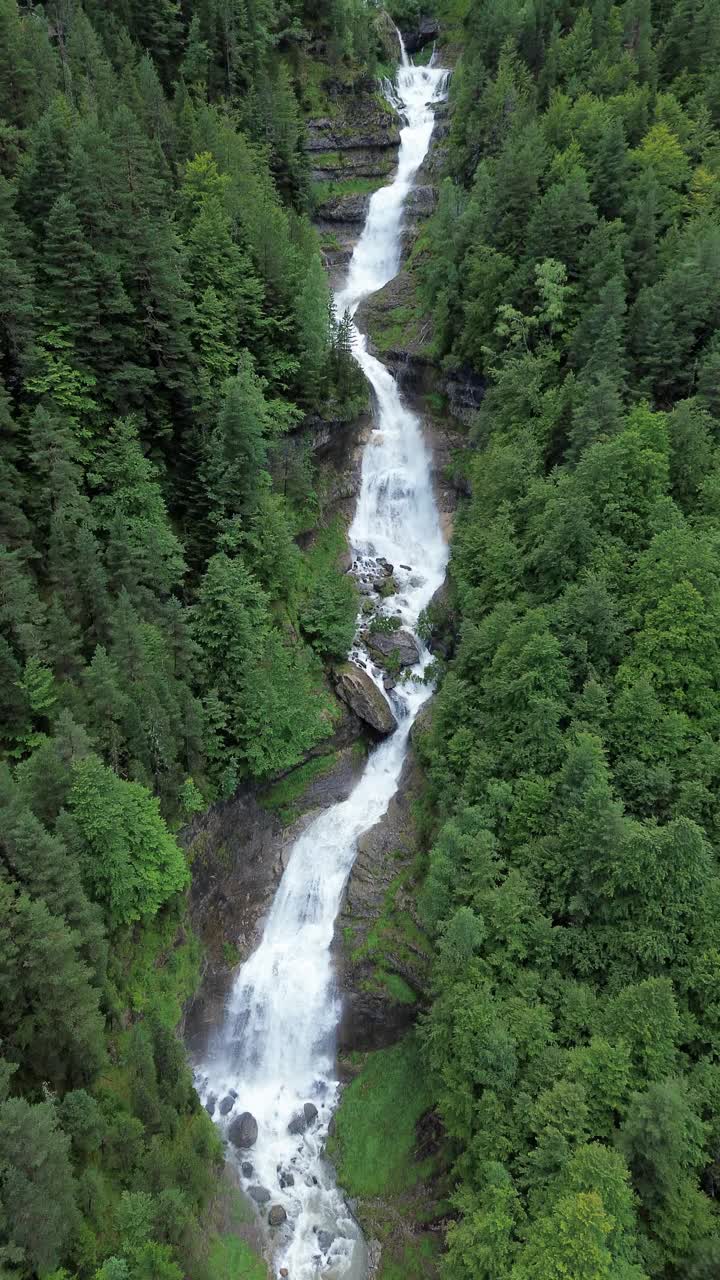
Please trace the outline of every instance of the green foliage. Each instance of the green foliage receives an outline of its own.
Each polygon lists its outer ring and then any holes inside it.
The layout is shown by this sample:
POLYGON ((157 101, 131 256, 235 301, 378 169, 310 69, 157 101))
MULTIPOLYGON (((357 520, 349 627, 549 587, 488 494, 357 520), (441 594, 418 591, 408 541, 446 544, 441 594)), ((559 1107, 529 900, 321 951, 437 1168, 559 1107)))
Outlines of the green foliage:
POLYGON ((429 1162, 415 1159, 417 1122, 433 1101, 428 1080, 423 1076, 416 1043, 412 1036, 393 1047, 369 1055, 360 1073, 345 1090, 336 1119, 336 1131, 329 1148, 337 1167, 341 1183, 351 1195, 374 1196, 389 1195, 406 1189, 421 1179, 429 1170, 429 1162))
POLYGON ((0 1110, 0 1270, 9 1276, 53 1275, 56 1280, 176 1280, 185 1275, 261 1274, 262 1266, 211 1220, 221 1152, 215 1129, 197 1102, 174 1029, 198 980, 202 956, 187 917, 188 868, 171 831, 243 779, 293 770, 332 728, 334 709, 321 661, 348 648, 355 598, 329 551, 305 556, 294 539, 319 516, 314 467, 298 431, 308 416, 351 417, 367 395, 349 348, 349 327, 333 317, 310 209, 302 108, 309 86, 353 85, 374 61, 376 37, 362 0, 317 7, 300 0, 198 0, 192 3, 80 0, 36 6, 0 0, 0 978, 0 1039, 16 1067, 0 1110))
POLYGON ((483 6, 447 6, 463 25, 463 55, 453 79, 447 178, 413 266, 419 300, 432 315, 434 354, 451 370, 469 366, 487 385, 471 430, 470 495, 455 524, 449 607, 458 642, 421 743, 435 829, 419 906, 435 945, 432 1004, 422 1023, 424 1056, 446 1130, 455 1145, 456 1219, 448 1229, 444 1273, 455 1280, 604 1276, 637 1280, 711 1274, 720 1250, 720 1228, 709 1170, 717 1158, 712 1106, 692 1082, 719 1043, 715 1001, 707 996, 718 942, 718 731, 716 640, 718 511, 713 497, 719 433, 714 385, 716 314, 698 274, 700 257, 715 280, 719 217, 704 169, 717 148, 717 105, 706 63, 690 61, 683 21, 706 14, 703 4, 517 6, 497 0, 483 6))
POLYGON ((110 929, 156 914, 167 899, 187 886, 188 874, 184 857, 161 817, 157 801, 140 784, 122 781, 96 757, 90 755, 76 765, 69 802, 77 834, 76 845, 84 876, 94 897, 103 906, 110 929))

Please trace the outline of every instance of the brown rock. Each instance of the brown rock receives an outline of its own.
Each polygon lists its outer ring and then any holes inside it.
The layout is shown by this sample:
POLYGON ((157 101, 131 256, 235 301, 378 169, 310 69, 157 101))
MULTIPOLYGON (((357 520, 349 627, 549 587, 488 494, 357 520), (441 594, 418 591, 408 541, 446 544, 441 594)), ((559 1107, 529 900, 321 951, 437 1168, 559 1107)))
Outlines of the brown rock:
POLYGON ((336 684, 337 692, 356 714, 360 718, 378 733, 384 736, 392 733, 397 726, 397 721, 386 699, 368 674, 353 663, 349 662, 338 669, 336 676, 336 684))

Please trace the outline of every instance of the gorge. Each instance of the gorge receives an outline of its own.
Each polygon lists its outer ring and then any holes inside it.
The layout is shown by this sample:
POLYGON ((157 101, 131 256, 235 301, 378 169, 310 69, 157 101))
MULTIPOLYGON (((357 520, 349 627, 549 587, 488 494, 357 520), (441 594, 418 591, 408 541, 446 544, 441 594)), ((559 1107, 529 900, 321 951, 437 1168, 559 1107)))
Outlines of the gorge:
MULTIPOLYGON (((339 1089, 335 1074, 335 1038, 339 1012, 330 956, 335 920, 360 836, 382 816, 397 786, 412 723, 432 690, 422 677, 431 656, 419 641, 419 661, 412 661, 390 693, 397 728, 371 753, 362 777, 349 797, 315 819, 296 842, 265 925, 261 944, 236 975, 223 1026, 212 1039, 207 1057, 198 1067, 199 1085, 229 1140, 250 1198, 272 1205, 269 1220, 281 1223, 274 1245, 276 1267, 285 1266, 293 1280, 312 1280, 321 1262, 323 1275, 361 1280, 367 1273, 363 1239, 321 1154, 339 1089), (233 1125, 242 1112, 258 1122, 247 1134, 233 1125)), ((374 424, 363 455, 360 495, 348 536, 358 577, 390 566, 394 590, 383 599, 381 617, 415 634, 419 616, 443 581, 447 552, 432 491, 429 461, 418 417, 403 405, 394 378, 368 350, 363 336, 354 329, 353 351, 374 392, 374 424)), ((403 205, 430 143, 434 105, 444 94, 448 74, 437 66, 413 67, 401 42, 402 58, 392 95, 403 121, 397 174, 391 184, 373 194, 362 235, 352 254, 346 282, 335 298, 338 314, 354 313, 362 299, 384 285, 397 271, 400 259, 403 205)), ((382 688, 382 674, 358 637, 351 657, 382 688)))

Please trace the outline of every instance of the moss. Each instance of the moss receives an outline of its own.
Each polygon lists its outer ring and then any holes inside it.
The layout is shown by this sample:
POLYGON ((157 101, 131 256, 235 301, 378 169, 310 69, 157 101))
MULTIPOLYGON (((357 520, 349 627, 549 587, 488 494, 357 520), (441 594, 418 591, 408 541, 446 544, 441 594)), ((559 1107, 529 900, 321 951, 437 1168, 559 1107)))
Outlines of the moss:
POLYGON ((372 194, 385 184, 385 177, 368 178, 362 177, 355 177, 345 179, 312 183, 311 188, 314 201, 316 205, 321 205, 331 199, 348 195, 359 195, 372 194))
POLYGON ((428 938, 417 925, 410 912, 403 904, 409 892, 413 891, 416 871, 414 866, 404 868, 393 880, 386 893, 382 909, 365 937, 358 943, 356 931, 360 932, 360 926, 347 926, 343 935, 352 965, 367 963, 374 969, 369 981, 374 990, 384 991, 391 998, 406 1003, 417 1000, 417 992, 423 991, 426 985, 430 968, 431 946, 428 938), (416 986, 411 986, 407 976, 416 986))
POLYGON ((406 1004, 413 1004, 417 1002, 417 995, 406 981, 399 974, 391 972, 389 973, 378 970, 372 979, 363 984, 364 988, 368 990, 380 990, 397 1003, 406 1004))

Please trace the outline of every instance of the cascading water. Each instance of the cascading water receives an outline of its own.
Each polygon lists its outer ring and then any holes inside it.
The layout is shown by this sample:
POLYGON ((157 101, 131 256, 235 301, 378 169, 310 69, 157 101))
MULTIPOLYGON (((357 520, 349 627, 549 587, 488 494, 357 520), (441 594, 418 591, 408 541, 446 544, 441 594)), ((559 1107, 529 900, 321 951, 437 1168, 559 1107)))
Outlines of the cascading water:
MULTIPOLYGON (((399 726, 371 755, 353 794, 315 819, 295 844, 258 947, 238 973, 224 1022, 197 1076, 202 1095, 237 1101, 218 1121, 224 1131, 246 1111, 258 1122, 258 1139, 248 1150, 236 1152, 244 1185, 257 1201, 284 1207, 288 1219, 276 1234, 276 1269, 285 1269, 291 1280, 361 1280, 368 1273, 364 1240, 321 1154, 339 1089, 335 1076, 335 1034, 340 1014, 330 955, 334 924, 360 836, 380 819, 396 789, 412 723, 431 690, 419 679, 430 658, 422 645, 420 662, 390 695, 399 726)), ((368 351, 364 337, 354 330, 354 353, 376 394, 375 426, 363 456, 361 491, 349 536, 361 572, 367 572, 381 556, 393 564, 398 591, 383 602, 382 613, 399 616, 404 626, 414 631, 420 613, 444 578, 447 555, 431 487, 429 462, 418 418, 403 405, 393 376, 368 351)), ((433 126, 433 105, 443 97, 447 73, 435 67, 412 67, 403 49, 393 100, 405 118, 396 179, 372 197, 364 231, 355 249, 346 283, 335 299, 338 314, 355 311, 360 301, 389 281, 399 269, 403 202, 428 148, 433 126)), ((352 655, 382 688, 382 676, 358 641, 352 655)))

